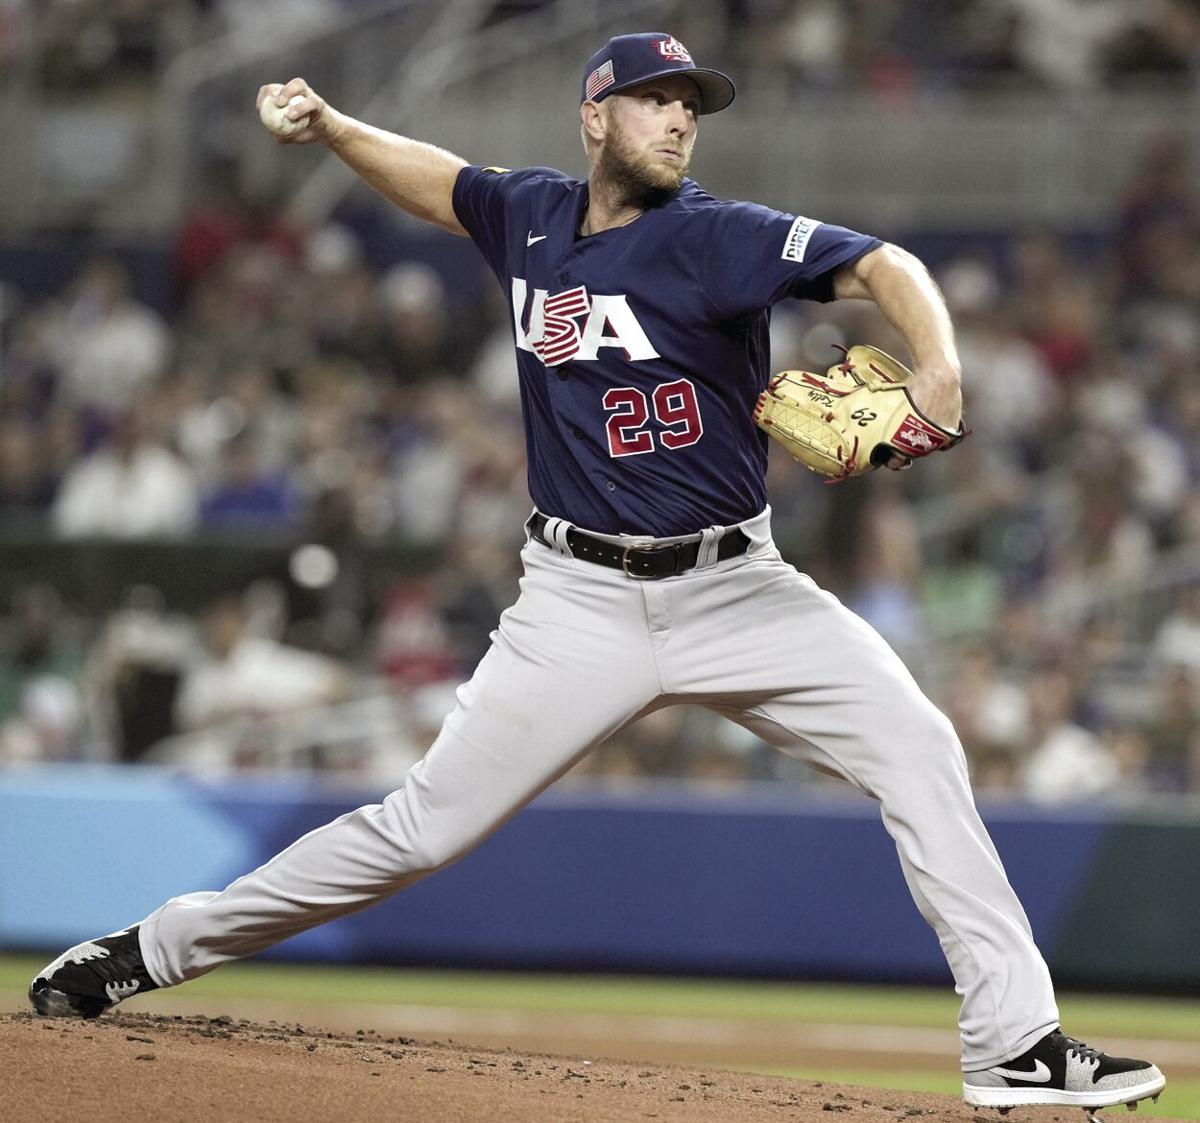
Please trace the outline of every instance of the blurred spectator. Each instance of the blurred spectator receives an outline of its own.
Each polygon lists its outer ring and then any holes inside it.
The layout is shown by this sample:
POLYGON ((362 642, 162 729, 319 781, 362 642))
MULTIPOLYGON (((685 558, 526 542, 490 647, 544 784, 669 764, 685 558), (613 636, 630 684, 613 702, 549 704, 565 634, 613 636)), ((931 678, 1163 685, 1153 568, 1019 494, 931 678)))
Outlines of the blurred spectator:
POLYGON ((925 640, 925 629, 917 593, 920 570, 919 538, 912 508, 893 487, 875 490, 864 513, 857 566, 857 587, 847 606, 863 617, 901 654, 911 656, 925 640))
POLYGON ((194 730, 241 717, 261 716, 336 702, 346 696, 350 685, 346 669, 334 661, 249 632, 245 605, 240 597, 231 595, 220 598, 208 607, 201 621, 206 655, 185 674, 174 707, 179 728, 194 730))
POLYGON ((378 290, 381 314, 378 334, 374 344, 374 365, 401 385, 424 382, 437 377, 462 377, 461 348, 464 341, 451 333, 446 290, 437 272, 429 266, 414 262, 403 262, 390 269, 381 279, 378 290))
POLYGON ((1057 88, 1084 90, 1099 86, 1104 75, 1102 55, 1107 45, 1119 41, 1143 20, 1147 6, 1137 0, 1008 0, 1020 17, 1020 32, 1017 43, 1017 50, 1024 66, 1046 84, 1057 88))
POLYGON ((38 515, 48 510, 54 498, 56 487, 46 464, 45 450, 41 447, 39 429, 30 422, 17 417, 0 419, 0 522, 22 516, 38 515))
POLYGON ((429 579, 408 578, 397 581, 388 589, 381 609, 376 645, 376 660, 380 669, 396 684, 408 688, 424 687, 460 678, 449 631, 437 604, 435 586, 429 579))
POLYGON ((53 510, 55 530, 62 538, 93 536, 132 538, 185 535, 196 525, 198 501, 196 483, 190 469, 168 449, 150 440, 146 433, 147 416, 144 406, 127 409, 116 420, 110 445, 81 460, 67 475, 53 510))
POLYGON ((377 275, 364 259, 364 250, 358 235, 346 226, 335 223, 328 223, 306 232, 303 247, 303 264, 315 282, 312 312, 314 332, 321 355, 349 357, 370 366, 375 358, 375 342, 380 333, 385 302, 381 297, 377 275))
POLYGON ((1058 804, 1103 798, 1119 784, 1120 770, 1110 750, 1093 734, 1074 722, 1075 688, 1069 674, 1061 668, 1047 667, 1032 679, 1030 686, 1032 729, 1031 749, 1022 767, 1023 792, 1037 803, 1058 804))
POLYGON ((173 0, 123 0, 119 4, 104 3, 99 0, 48 0, 37 7, 37 29, 43 80, 47 87, 60 90, 94 89, 129 82, 136 85, 147 80, 162 60, 162 47, 167 26, 179 5, 173 0))
POLYGON ((268 530, 285 526, 295 521, 298 511, 297 497, 283 471, 265 472, 261 466, 259 452, 253 432, 244 431, 226 441, 219 481, 204 495, 200 505, 201 524, 208 528, 235 528, 268 530))
POLYGON ((188 663, 195 642, 185 617, 167 612, 164 595, 154 586, 136 585, 125 590, 120 603, 105 621, 89 654, 84 679, 93 726, 90 757, 127 762, 139 761, 156 742, 174 732, 172 709, 183 667, 188 663))
POLYGON ((22 692, 20 707, 16 715, 0 724, 0 763, 36 763, 79 759, 82 750, 80 740, 83 729, 81 701, 75 685, 57 676, 42 676, 29 681, 22 692))
POLYGON ((1021 457, 1030 446, 1044 439, 1046 428, 1058 414, 1062 396, 1042 353, 1013 327, 1001 306, 1002 286, 994 268, 980 259, 960 258, 945 266, 938 278, 954 320, 962 363, 964 396, 971 402, 972 429, 1012 457, 1021 457))
POLYGON ((1172 228, 1193 240, 1200 231, 1200 209, 1189 173, 1187 140, 1179 133, 1154 128, 1146 136, 1135 173, 1120 203, 1115 235, 1121 297, 1138 299, 1143 293, 1152 292, 1158 287, 1159 262, 1155 242, 1159 228, 1172 228))
POLYGON ((1010 305, 1015 324, 1040 352, 1050 372, 1060 383, 1069 384, 1081 371, 1091 356, 1094 343, 1098 336, 1098 302, 1092 285, 1080 266, 1072 257, 1060 236, 1047 230, 1031 230, 1020 233, 1012 244, 1010 265, 1013 271, 1010 305))
MULTIPOLYGON (((993 790, 1000 784, 1001 770, 1006 776, 1015 765, 1016 756, 1029 742, 1033 734, 1029 694, 1022 683, 1002 674, 990 647, 980 642, 961 652, 954 661, 954 669, 945 694, 945 709, 969 754, 979 760, 981 769, 986 762, 993 790)), ((1002 783, 1012 786, 1011 778, 1002 783)))
POLYGON ((173 272, 182 290, 186 293, 195 282, 224 261, 237 244, 251 234, 251 217, 239 197, 236 181, 237 169, 227 160, 214 160, 209 167, 204 182, 198 186, 191 207, 182 220, 175 238, 173 254, 173 272))
POLYGON ((1152 653, 1157 660, 1166 665, 1180 668, 1200 677, 1200 581, 1185 587, 1179 591, 1175 605, 1159 627, 1152 645, 1152 653))
POLYGON ((469 394, 463 386, 444 380, 424 386, 412 400, 415 426, 403 437, 404 443, 395 456, 395 500, 401 527, 405 535, 418 542, 443 541, 449 534, 456 519, 456 499, 468 478, 469 466, 478 442, 484 438, 480 428, 482 421, 469 394))
POLYGON ((939 564, 931 563, 925 566, 922 573, 922 597, 925 618, 930 621, 936 634, 946 637, 984 633, 992 627, 1001 608, 1004 592, 1001 579, 996 568, 983 557, 983 534, 973 528, 952 537, 945 550, 945 561, 939 564))
POLYGON ((1055 563, 1061 573, 1089 574, 1092 580, 1123 581, 1145 573, 1154 553, 1154 541, 1148 521, 1138 508, 1133 495, 1134 475, 1131 461, 1099 431, 1086 432, 1074 445, 1069 479, 1057 502, 1057 524, 1059 532, 1055 563))
POLYGON ((289 468, 294 464, 298 427, 295 407, 289 398, 279 390, 268 366, 260 362, 246 362, 234 367, 226 378, 227 397, 219 398, 215 404, 219 408, 227 410, 232 423, 253 432, 262 470, 273 474, 289 468))
POLYGON ((635 722, 619 732, 583 762, 579 773, 609 777, 650 776, 682 776, 688 774, 700 751, 704 739, 695 735, 705 723, 704 713, 682 705, 658 709, 641 717, 635 722))
POLYGON ((841 63, 851 45, 849 41, 853 33, 852 22, 846 6, 827 0, 816 0, 812 3, 781 6, 781 19, 771 35, 780 61, 793 78, 798 79, 807 88, 817 90, 835 88, 842 82, 841 63))
POLYGON ((171 336, 160 316, 131 296, 128 271, 117 258, 103 257, 90 260, 71 285, 47 330, 51 335, 51 347, 62 370, 66 389, 72 399, 107 417, 127 407, 164 370, 171 348, 171 336))
POLYGON ((998 746, 984 746, 973 751, 970 758, 971 766, 972 787, 979 799, 1010 800, 1019 796, 1022 790, 1019 758, 1015 752, 998 746))
POLYGON ((212 0, 225 28, 229 33, 244 37, 249 42, 270 41, 270 37, 279 34, 279 27, 286 25, 292 33, 315 30, 327 25, 333 19, 336 0, 212 0))
POLYGON ((1146 735, 1141 729, 1131 725, 1115 725, 1104 727, 1103 738, 1105 749, 1115 763, 1119 774, 1119 781, 1110 794, 1111 799, 1127 804, 1144 801, 1151 789, 1149 774, 1150 748, 1146 735))
POLYGON ((80 739, 84 731, 82 698, 79 686, 83 657, 72 631, 66 625, 58 592, 48 584, 20 586, 14 594, 7 630, 0 637, 0 762, 25 762, 72 759, 81 753, 80 739))
POLYGON ((1190 756, 1193 742, 1200 727, 1200 708, 1197 704, 1196 680, 1189 669, 1182 667, 1165 667, 1160 675, 1156 691, 1157 697, 1152 716, 1146 728, 1148 747, 1147 773, 1149 784, 1155 791, 1182 792, 1188 789, 1191 766, 1190 756))
POLYGON ((1121 87, 1150 80, 1186 80, 1194 71, 1200 40, 1200 12, 1190 0, 1163 0, 1155 4, 1145 6, 1141 21, 1128 28, 1126 33, 1105 44, 1100 60, 1103 75, 1109 85, 1121 87))
POLYGON ((491 409, 502 409, 509 424, 519 421, 520 415, 520 386, 513 352, 511 314, 505 294, 498 286, 488 286, 486 302, 486 319, 492 326, 482 340, 468 374, 469 381, 491 409))
POLYGON ((443 621, 448 632, 449 645, 455 656, 457 678, 466 680, 490 645, 490 638, 501 612, 515 600, 517 592, 513 545, 495 536, 478 534, 471 530, 459 531, 450 548, 449 562, 438 576, 438 601, 443 621))

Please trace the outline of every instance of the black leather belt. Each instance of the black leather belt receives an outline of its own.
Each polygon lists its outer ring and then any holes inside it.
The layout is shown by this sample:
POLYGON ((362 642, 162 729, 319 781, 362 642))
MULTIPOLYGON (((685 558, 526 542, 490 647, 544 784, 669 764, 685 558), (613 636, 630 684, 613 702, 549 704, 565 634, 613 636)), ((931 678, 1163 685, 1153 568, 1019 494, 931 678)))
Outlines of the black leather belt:
MULTIPOLYGON (((659 546, 623 546, 603 540, 575 528, 566 530, 566 541, 574 557, 621 571, 631 578, 642 580, 655 580, 679 575, 695 567, 701 543, 696 541, 659 546)), ((750 538, 739 528, 721 537, 717 546, 717 560, 723 560, 744 554, 750 545, 750 538)), ((541 544, 551 546, 543 534, 549 519, 539 513, 534 513, 527 524, 533 537, 541 544)))

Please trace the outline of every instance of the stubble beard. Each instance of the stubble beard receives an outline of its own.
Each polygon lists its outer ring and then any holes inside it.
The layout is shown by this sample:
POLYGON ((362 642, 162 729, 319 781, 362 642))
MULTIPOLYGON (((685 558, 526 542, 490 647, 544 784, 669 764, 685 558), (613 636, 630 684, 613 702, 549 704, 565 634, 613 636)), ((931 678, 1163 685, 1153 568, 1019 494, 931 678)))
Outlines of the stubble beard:
POLYGON ((672 168, 654 164, 633 150, 626 135, 614 118, 610 117, 608 134, 600 152, 599 169, 601 177, 616 188, 619 196, 625 204, 646 209, 664 204, 678 191, 687 173, 690 161, 686 155, 678 167, 672 168))

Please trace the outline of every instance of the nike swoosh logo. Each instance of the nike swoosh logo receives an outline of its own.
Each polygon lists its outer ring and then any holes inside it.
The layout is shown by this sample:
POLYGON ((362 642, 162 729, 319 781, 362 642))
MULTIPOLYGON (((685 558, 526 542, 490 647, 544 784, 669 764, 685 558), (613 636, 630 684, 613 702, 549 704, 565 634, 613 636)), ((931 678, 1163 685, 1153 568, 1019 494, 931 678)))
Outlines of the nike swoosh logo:
POLYGON ((526 245, 528 247, 548 237, 547 235, 533 236, 531 231, 527 235, 527 240, 526 245))
POLYGON ((1044 1062, 1038 1059, 1033 1070, 1028 1071, 1013 1070, 995 1066, 992 1071, 1006 1078, 1035 1083, 1045 1083, 1051 1080, 1051 1072, 1044 1062))

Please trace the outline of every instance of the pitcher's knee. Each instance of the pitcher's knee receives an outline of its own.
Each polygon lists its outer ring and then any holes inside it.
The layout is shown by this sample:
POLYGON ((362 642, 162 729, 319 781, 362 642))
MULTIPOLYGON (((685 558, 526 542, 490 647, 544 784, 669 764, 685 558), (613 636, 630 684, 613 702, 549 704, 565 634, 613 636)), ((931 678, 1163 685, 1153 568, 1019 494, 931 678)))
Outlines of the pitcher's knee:
POLYGON ((435 872, 452 864, 468 853, 473 848, 476 839, 463 837, 460 832, 435 832, 427 830, 420 832, 420 836, 411 840, 408 846, 408 862, 412 867, 412 872, 426 874, 435 872))
POLYGON ((414 875, 424 875, 448 866, 466 854, 481 838, 479 822, 468 822, 470 817, 463 814, 453 814, 447 809, 431 808, 415 789, 401 788, 391 794, 380 807, 374 808, 371 817, 374 832, 387 849, 386 863, 392 866, 396 880, 406 881, 414 875))
POLYGON ((921 769, 923 775, 931 776, 941 773, 965 774, 966 760, 962 744, 949 718, 931 703, 927 703, 907 721, 895 724, 896 736, 902 740, 901 749, 905 762, 921 769))

